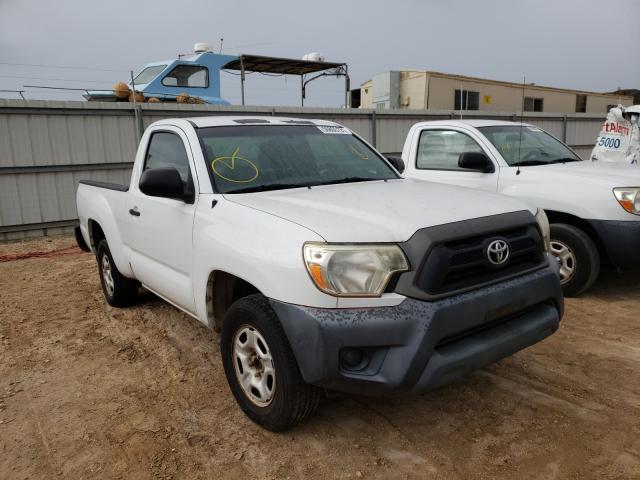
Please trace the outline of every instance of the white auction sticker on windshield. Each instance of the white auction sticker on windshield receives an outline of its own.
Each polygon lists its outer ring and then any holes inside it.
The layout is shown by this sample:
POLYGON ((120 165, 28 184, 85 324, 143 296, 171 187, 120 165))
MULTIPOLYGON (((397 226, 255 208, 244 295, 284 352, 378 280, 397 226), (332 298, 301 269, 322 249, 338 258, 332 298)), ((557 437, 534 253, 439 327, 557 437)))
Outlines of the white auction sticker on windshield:
POLYGON ((317 125, 317 127, 322 133, 329 134, 350 134, 351 132, 347 129, 341 126, 323 125, 317 125))

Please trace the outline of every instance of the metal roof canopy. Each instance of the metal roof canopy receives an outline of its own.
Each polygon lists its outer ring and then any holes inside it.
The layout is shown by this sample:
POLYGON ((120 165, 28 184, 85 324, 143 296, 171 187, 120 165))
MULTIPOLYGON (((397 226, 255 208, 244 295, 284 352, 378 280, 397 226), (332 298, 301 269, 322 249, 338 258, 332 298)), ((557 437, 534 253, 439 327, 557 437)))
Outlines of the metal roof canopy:
POLYGON ((346 63, 341 63, 318 61, 312 61, 274 57, 241 54, 238 58, 228 63, 222 67, 222 70, 235 70, 240 71, 241 81, 241 91, 242 105, 245 106, 245 94, 244 90, 245 76, 245 72, 255 72, 268 74, 293 75, 299 75, 301 78, 301 105, 304 106, 304 100, 306 97, 306 87, 308 83, 318 78, 325 76, 345 76, 345 107, 348 107, 350 83, 348 72, 348 67, 346 63), (305 79, 305 75, 321 72, 311 78, 305 79))

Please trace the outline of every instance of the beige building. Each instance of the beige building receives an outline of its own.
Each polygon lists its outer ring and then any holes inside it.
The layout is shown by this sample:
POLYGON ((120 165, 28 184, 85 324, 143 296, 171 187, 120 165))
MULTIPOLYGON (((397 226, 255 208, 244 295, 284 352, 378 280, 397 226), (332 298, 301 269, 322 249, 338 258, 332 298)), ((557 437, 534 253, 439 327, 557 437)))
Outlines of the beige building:
MULTIPOLYGON (((523 96, 523 85, 521 84, 427 71, 404 70, 381 73, 361 85, 361 108, 385 108, 455 110, 469 110, 515 112, 522 110, 523 96)), ((573 113, 606 113, 610 107, 620 104, 627 106, 633 104, 633 96, 581 91, 526 84, 524 88, 524 110, 532 112, 573 113)))

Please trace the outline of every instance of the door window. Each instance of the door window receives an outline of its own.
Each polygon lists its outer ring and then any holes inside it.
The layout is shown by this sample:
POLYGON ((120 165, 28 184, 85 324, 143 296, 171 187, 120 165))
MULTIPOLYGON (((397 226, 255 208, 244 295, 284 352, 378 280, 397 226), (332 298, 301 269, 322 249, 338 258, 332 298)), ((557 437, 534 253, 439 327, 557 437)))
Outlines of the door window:
POLYGON ((452 170, 469 171, 458 167, 458 161, 460 154, 468 152, 477 152, 484 153, 482 149, 475 140, 463 133, 450 130, 423 130, 420 136, 417 155, 416 168, 421 169, 452 170))
POLYGON ((185 64, 177 66, 167 75, 162 79, 162 84, 166 86, 184 87, 191 88, 204 88, 208 87, 208 72, 206 68, 195 65, 183 65, 185 64))
POLYGON ((146 156, 144 170, 160 168, 175 168, 179 173, 182 180, 186 186, 190 179, 189 160, 182 139, 176 134, 168 132, 157 132, 152 134, 146 156))

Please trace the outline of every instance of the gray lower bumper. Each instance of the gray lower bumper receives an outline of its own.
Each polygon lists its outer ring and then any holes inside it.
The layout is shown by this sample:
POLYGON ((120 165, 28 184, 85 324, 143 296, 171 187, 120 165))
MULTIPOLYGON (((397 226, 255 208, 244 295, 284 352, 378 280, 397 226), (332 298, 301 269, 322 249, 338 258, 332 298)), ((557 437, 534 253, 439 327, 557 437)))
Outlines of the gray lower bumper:
POLYGON ((399 392, 431 390, 540 341, 557 330, 563 311, 563 298, 556 271, 551 264, 541 270, 505 282, 434 302, 426 302, 408 298, 399 305, 392 307, 342 309, 323 309, 306 307, 271 301, 284 327, 305 381, 329 389, 366 394, 385 394, 399 392))
POLYGON ((597 233, 603 247, 609 260, 616 266, 621 268, 640 265, 640 221, 621 221, 587 220, 597 233))

